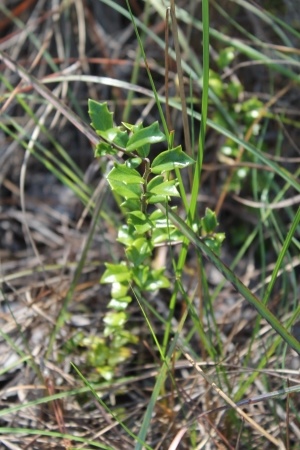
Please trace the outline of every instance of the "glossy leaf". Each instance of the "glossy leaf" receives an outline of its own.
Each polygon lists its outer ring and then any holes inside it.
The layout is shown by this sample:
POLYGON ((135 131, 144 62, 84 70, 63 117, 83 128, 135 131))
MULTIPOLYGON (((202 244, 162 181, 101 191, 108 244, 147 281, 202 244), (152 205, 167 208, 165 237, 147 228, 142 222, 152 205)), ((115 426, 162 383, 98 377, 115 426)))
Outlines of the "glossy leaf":
POLYGON ((119 228, 118 237, 117 241, 121 243, 125 246, 129 246, 133 243, 134 239, 134 227, 131 225, 124 224, 119 228))
POLYGON ((108 173, 107 179, 112 189, 116 191, 120 195, 126 199, 131 198, 139 198, 142 192, 141 190, 141 186, 143 179, 138 172, 134 169, 128 167, 124 164, 118 164, 116 163, 113 169, 108 173))
POLYGON ((172 227, 174 228, 173 224, 168 219, 168 217, 159 210, 155 210, 154 212, 150 214, 149 219, 153 222, 155 223, 155 229, 160 228, 165 228, 172 227))
POLYGON ((152 234, 151 239, 154 246, 160 244, 164 243, 168 246, 168 243, 179 243, 183 241, 183 236, 181 232, 175 228, 173 228, 173 225, 170 225, 169 229, 159 229, 155 228, 152 234))
POLYGON ((228 67, 235 57, 236 55, 236 49, 233 47, 224 47, 226 48, 220 50, 219 53, 217 60, 218 67, 221 69, 228 67))
MULTIPOLYGON (((121 204, 121 207, 127 210, 127 211, 131 211, 138 210, 141 206, 140 194, 138 197, 134 197, 128 198, 121 204)), ((142 194, 140 187, 140 193, 142 194)))
POLYGON ((145 233, 153 227, 153 224, 145 214, 140 211, 133 211, 128 214, 129 218, 128 219, 128 223, 133 225, 135 229, 139 234, 143 234, 145 233))
POLYGON ((134 344, 138 342, 138 337, 133 334, 129 331, 124 329, 120 330, 118 330, 118 332, 114 339, 113 343, 113 347, 119 348, 129 343, 130 343, 134 344))
POLYGON ((110 171, 107 177, 108 181, 116 180, 122 182, 126 184, 134 184, 143 183, 143 179, 139 173, 139 172, 134 169, 129 167, 125 164, 121 164, 115 163, 115 164, 114 168, 110 171))
POLYGON ((107 176, 108 183, 113 190, 126 199, 130 198, 134 198, 139 199, 142 193, 141 184, 143 181, 143 179, 137 171, 128 167, 124 164, 116 164, 114 168, 111 170, 107 176))
POLYGON ((153 161, 151 167, 151 172, 155 174, 160 174, 165 171, 169 171, 174 169, 176 167, 180 169, 184 168, 192 164, 194 164, 194 160, 187 155, 187 154, 183 152, 181 146, 178 146, 173 149, 164 151, 157 156, 153 161))
POLYGON ((116 310, 117 311, 121 311, 125 310, 128 306, 128 305, 132 300, 130 296, 125 296, 127 297, 115 298, 111 298, 111 299, 107 306, 112 309, 116 310))
POLYGON ((147 189, 147 194, 149 193, 153 195, 157 195, 165 197, 170 196, 174 196, 179 197, 180 195, 176 187, 176 181, 174 180, 166 181, 163 176, 157 176, 151 180, 148 184, 147 189))
POLYGON ((150 204, 164 203, 166 200, 166 196, 157 195, 149 193, 147 200, 147 203, 150 204))
POLYGON ((106 263, 106 269, 100 280, 101 283, 109 283, 122 282, 129 281, 131 278, 131 273, 128 267, 124 264, 114 264, 106 263))
POLYGON ((113 128, 113 113, 110 112, 107 107, 107 103, 100 103, 96 101, 89 99, 88 102, 89 111, 89 115, 92 121, 91 124, 96 131, 104 131, 113 128))
POLYGON ((115 282, 112 284, 111 293, 112 297, 116 298, 114 299, 124 298, 126 295, 128 291, 128 283, 115 282))
POLYGON ((94 155, 96 157, 100 157, 104 156, 108 154, 111 155, 115 155, 117 154, 117 150, 114 149, 111 145, 101 141, 96 147, 94 155))
POLYGON ((142 155, 139 156, 143 157, 147 157, 150 149, 149 145, 152 144, 164 141, 166 140, 165 134, 161 132, 159 128, 158 122, 157 121, 147 127, 140 129, 133 134, 128 141, 126 148, 129 152, 130 151, 136 150, 144 146, 146 146, 147 151, 142 155))
POLYGON ((147 258, 150 256, 153 250, 153 247, 150 241, 143 237, 136 239, 130 247, 126 249, 126 254, 129 260, 130 261, 136 266, 142 264, 145 260, 147 258))
POLYGON ((137 266, 132 269, 132 275, 133 279, 136 284, 141 290, 143 289, 149 275, 150 267, 147 265, 139 265, 141 266, 137 266))
POLYGON ((142 123, 138 124, 139 125, 135 125, 125 122, 121 122, 122 126, 129 131, 134 132, 134 131, 139 129, 143 127, 142 123))
POLYGON ((220 244, 216 239, 209 237, 210 238, 205 238, 204 241, 207 246, 208 247, 217 255, 219 255, 220 251, 220 244))
POLYGON ((129 138, 127 132, 123 130, 122 129, 121 131, 119 127, 115 127, 102 131, 97 130, 97 134, 105 140, 115 144, 125 149, 127 143, 129 138))
POLYGON ((153 291, 164 288, 168 288, 170 285, 169 279, 162 273, 164 273, 164 269, 161 269, 157 270, 151 270, 151 271, 148 278, 146 283, 145 284, 144 289, 147 291, 153 291))
POLYGON ((112 312, 108 312, 103 319, 104 323, 110 327, 121 327, 125 324, 127 317, 127 316, 123 311, 119 312, 118 310, 118 312, 110 311, 112 312))
POLYGON ((216 213, 211 210, 212 209, 206 208, 205 215, 201 220, 201 224, 203 231, 207 234, 214 232, 215 228, 219 225, 218 224, 216 216, 216 213))
POLYGON ((141 186, 140 184, 128 184, 121 181, 115 180, 108 180, 112 190, 114 191, 126 199, 138 199, 140 198, 142 193, 141 186))
POLYGON ((154 291, 158 289, 164 288, 168 288, 170 285, 168 278, 164 276, 164 269, 154 270, 148 266, 140 266, 133 269, 134 280, 139 288, 148 291, 154 291))
POLYGON ((129 158, 125 163, 127 166, 128 167, 132 169, 132 168, 134 169, 140 166, 142 162, 142 158, 138 157, 134 157, 136 158, 129 158))

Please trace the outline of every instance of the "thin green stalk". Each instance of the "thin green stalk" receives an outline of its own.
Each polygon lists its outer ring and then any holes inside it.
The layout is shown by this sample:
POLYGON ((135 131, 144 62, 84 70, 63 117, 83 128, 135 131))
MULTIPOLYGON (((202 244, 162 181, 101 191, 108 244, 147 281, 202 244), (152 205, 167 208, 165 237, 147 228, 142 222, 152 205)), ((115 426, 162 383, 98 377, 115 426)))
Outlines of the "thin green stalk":
MULTIPOLYGON (((70 441, 74 441, 80 443, 93 446, 93 448, 99 448, 105 450, 116 450, 116 448, 98 442, 94 440, 91 440, 85 437, 77 436, 73 434, 62 433, 53 431, 48 431, 44 429, 21 428, 17 427, 16 428, 10 427, 0 427, 0 435, 12 435, 14 436, 18 434, 23 435, 21 436, 27 435, 41 437, 39 436, 52 437, 51 447, 54 442, 54 438, 60 439, 61 441, 65 439, 70 441)), ((43 448, 45 448, 44 445, 43 443, 43 448)), ((62 446, 59 447, 62 448, 62 446)))
POLYGON ((142 450, 143 448, 142 442, 143 443, 145 442, 148 430, 149 430, 151 421, 152 421, 153 413, 158 398, 164 385, 167 374, 171 365, 171 359, 174 353, 176 346, 178 340, 187 316, 187 309, 182 317, 177 330, 165 357, 164 362, 157 376, 155 385, 152 391, 152 394, 145 413, 138 437, 138 441, 135 447, 135 450, 142 450))
POLYGON ((289 247, 292 242, 300 222, 300 207, 299 207, 290 228, 288 232, 279 254, 269 283, 265 292, 265 294, 262 300, 263 304, 267 303, 269 298, 272 291, 278 275, 278 272, 283 263, 284 257, 285 257, 289 247))
MULTIPOLYGON (((141 47, 144 48, 144 44, 146 36, 147 36, 145 32, 141 36, 141 45, 138 45, 135 58, 132 75, 131 76, 130 83, 135 84, 137 83, 139 73, 140 69, 140 58, 142 55, 141 47)), ((128 122, 128 117, 129 119, 130 112, 132 105, 132 101, 134 97, 134 91, 129 90, 123 114, 122 122, 128 122)), ((144 22, 147 26, 149 19, 150 7, 150 3, 151 2, 147 1, 144 13, 144 22)))
POLYGON ((139 441, 147 450, 153 450, 149 446, 142 441, 141 441, 139 437, 134 434, 124 423, 117 418, 113 412, 106 404, 98 394, 96 390, 93 386, 84 376, 80 371, 75 365, 76 364, 72 364, 73 367, 81 379, 88 388, 95 398, 108 413, 112 416, 116 423, 118 423, 124 430, 128 435, 134 439, 139 441))
MULTIPOLYGON (((202 98, 201 129, 199 139, 199 148, 195 171, 194 172, 193 183, 190 206, 188 211, 189 221, 190 225, 195 219, 196 209, 199 189, 201 172, 205 141, 206 120, 207 116, 208 100, 209 65, 209 25, 208 2, 209 1, 205 0, 202 2, 203 14, 203 20, 205 24, 203 28, 203 59, 204 63, 203 76, 203 84, 204 86, 202 94, 202 98)), ((165 330, 163 342, 163 348, 166 350, 171 330, 171 316, 175 310, 175 307, 178 290, 176 282, 174 291, 170 301, 169 308, 170 314, 167 323, 169 324, 165 330)), ((187 255, 188 245, 188 239, 184 239, 179 257, 176 268, 176 277, 180 279, 187 255)))
POLYGON ((168 143, 169 141, 169 132, 167 124, 164 115, 161 105, 161 103, 157 92, 151 72, 148 63, 146 55, 144 50, 142 41, 136 24, 136 20, 132 13, 129 2, 129 0, 126 0, 127 7, 129 12, 130 18, 132 22, 135 32, 140 48, 141 53, 145 64, 148 77, 149 81, 151 85, 152 91, 154 95, 160 118, 168 143))
POLYGON ((209 4, 208 0, 202 0, 202 12, 203 34, 203 43, 202 47, 203 67, 202 96, 201 109, 201 117, 199 138, 197 159, 194 173, 191 200, 191 205, 189 211, 190 220, 194 221, 198 199, 198 195, 200 184, 202 164, 205 148, 205 139, 207 120, 208 102, 209 80, 209 4))
POLYGON ((168 212, 165 207, 160 204, 159 207, 164 213, 168 215, 173 224, 184 234, 189 241, 199 249, 202 253, 224 276, 237 290, 257 311, 271 326, 282 338, 284 341, 300 355, 300 342, 295 339, 281 324, 279 321, 267 308, 240 280, 220 259, 193 231, 182 219, 169 208, 168 207, 168 212))

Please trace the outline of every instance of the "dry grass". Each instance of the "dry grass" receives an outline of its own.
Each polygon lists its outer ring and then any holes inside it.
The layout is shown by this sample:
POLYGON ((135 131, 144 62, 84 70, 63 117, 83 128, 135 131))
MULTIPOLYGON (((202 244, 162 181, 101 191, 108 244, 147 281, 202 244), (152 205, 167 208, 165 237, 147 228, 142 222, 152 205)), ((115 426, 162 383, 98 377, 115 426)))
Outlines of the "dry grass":
MULTIPOLYGON (((121 366, 113 382, 102 382, 89 361, 89 346, 94 336, 100 336, 110 291, 98 283, 106 261, 117 260, 122 250, 116 242, 116 230, 121 217, 100 175, 107 162, 94 161, 93 150, 97 137, 88 125, 87 98, 107 101, 115 113, 115 122, 144 120, 149 123, 158 118, 144 63, 139 60, 139 51, 131 22, 105 2, 32 0, 6 1, 0 8, 0 98, 1 102, 0 157, 1 208, 0 213, 0 277, 1 281, 0 342, 0 447, 9 449, 92 448, 133 450, 158 379, 163 375, 159 354, 137 303, 130 306, 130 325, 140 338, 139 344, 133 346, 131 359, 121 366), (95 391, 83 384, 72 364, 76 365, 95 391)), ((191 336, 188 351, 184 346, 174 349, 162 388, 157 396, 146 439, 148 449, 297 449, 300 441, 299 394, 292 390, 279 393, 273 398, 268 393, 300 384, 299 357, 283 345, 268 323, 257 321, 257 315, 211 265, 206 264, 203 276, 204 307, 198 299, 199 255, 191 249, 182 279, 186 296, 195 306, 185 325, 181 338, 187 338, 191 329, 198 326, 192 314, 202 317, 205 336, 215 347, 209 352, 196 332, 191 336), (240 406, 246 415, 241 419, 240 412, 225 406, 231 401, 251 398, 240 406), (253 382, 242 392, 251 376, 253 382)), ((218 155, 226 137, 210 126, 207 133, 199 206, 200 214, 206 206, 218 210, 221 226, 227 234, 222 256, 246 285, 263 297, 275 266, 281 243, 277 238, 290 223, 299 203, 299 193, 258 160, 241 163, 243 149, 235 161, 235 168, 241 165, 273 174, 271 193, 275 200, 270 209, 264 207, 269 201, 253 194, 251 179, 236 195, 221 189, 231 177, 232 160, 218 155), (259 228, 263 213, 268 214, 271 209, 275 214, 265 228, 259 228), (257 236, 247 248, 242 246, 258 225, 257 236)), ((262 125, 267 154, 298 183, 299 171, 299 82, 281 71, 270 72, 240 52, 235 66, 222 73, 223 79, 239 80, 244 88, 240 101, 256 96, 264 102, 265 109, 257 119, 262 125)), ((264 43, 271 43, 263 55, 274 59, 296 55, 281 66, 296 74, 299 52, 296 48, 295 37, 286 32, 288 41, 282 42, 274 30, 267 27, 238 2, 223 2, 220 6, 211 1, 211 26, 246 43, 249 47, 264 51, 264 43), (254 44, 221 15, 229 5, 233 15, 258 41, 254 44)), ((159 93, 165 96, 164 9, 161 2, 130 1, 133 14, 147 25, 149 32, 142 35, 146 55, 159 93)), ((268 306, 284 324, 290 324, 299 312, 299 255, 292 251, 280 270, 268 306)), ((192 84, 195 113, 199 110, 200 86, 191 75, 191 84, 184 64, 200 78, 201 33, 195 24, 185 23, 183 15, 180 24, 186 96, 192 84)), ((175 57, 168 57, 170 104, 178 102, 169 115, 178 142, 184 142, 175 57)), ((166 291, 144 304, 157 338, 162 338, 172 291, 166 291)), ((172 321, 173 336, 179 328, 187 307, 180 295, 172 321)), ((200 2, 176 1, 192 17, 200 20, 200 2)), ((222 44, 214 35, 211 50, 213 68, 222 44)), ((249 127, 249 135, 236 131, 247 143, 254 133, 249 127)), ((218 105, 212 101, 209 107, 211 118, 218 105)), ((235 124, 228 112, 228 129, 235 124)), ((225 111, 231 102, 223 99, 225 111)), ((299 232, 293 239, 299 246, 299 232)), ((195 136, 200 125, 195 121, 195 136)), ((124 7, 125 2, 113 2, 124 7)))

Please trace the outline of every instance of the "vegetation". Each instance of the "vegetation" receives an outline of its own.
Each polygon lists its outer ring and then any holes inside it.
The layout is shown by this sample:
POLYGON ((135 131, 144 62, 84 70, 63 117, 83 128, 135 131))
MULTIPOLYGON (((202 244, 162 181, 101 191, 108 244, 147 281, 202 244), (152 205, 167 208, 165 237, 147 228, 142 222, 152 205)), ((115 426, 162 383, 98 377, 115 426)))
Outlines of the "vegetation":
POLYGON ((0 440, 3 448, 130 449, 297 449, 300 435, 299 400, 299 256, 300 244, 299 119, 298 115, 300 14, 290 2, 284 0, 261 7, 243 0, 201 1, 138 1, 61 2, 58 6, 39 0, 26 0, 12 7, 7 1, 0 5, 1 115, 0 129, 1 221, 1 381, 0 440))

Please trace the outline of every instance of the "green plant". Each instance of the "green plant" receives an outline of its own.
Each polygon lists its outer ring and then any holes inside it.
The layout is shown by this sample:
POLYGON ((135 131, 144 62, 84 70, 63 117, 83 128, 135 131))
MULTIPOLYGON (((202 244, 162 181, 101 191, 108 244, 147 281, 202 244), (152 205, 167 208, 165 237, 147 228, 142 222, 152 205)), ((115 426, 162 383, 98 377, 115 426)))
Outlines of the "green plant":
MULTIPOLYGON (((99 353, 97 349, 100 344, 102 357, 97 369, 104 378, 109 379, 113 377, 116 365, 130 357, 126 346, 136 342, 136 337, 125 328, 128 319, 127 306, 133 300, 129 290, 136 290, 140 293, 154 292, 159 289, 169 287, 170 283, 165 273, 165 268, 155 268, 151 266, 151 259, 156 246, 183 242, 184 237, 174 224, 169 222, 168 215, 155 206, 160 203, 168 204, 174 196, 180 198, 176 170, 185 168, 195 163, 193 159, 186 154, 180 146, 173 147, 170 141, 167 150, 161 152, 151 162, 149 157, 152 144, 166 142, 167 138, 161 131, 157 122, 145 128, 142 124, 132 125, 124 122, 119 126, 113 125, 113 115, 108 111, 107 104, 89 100, 89 114, 94 128, 101 139, 94 156, 99 157, 106 155, 114 156, 115 163, 107 175, 107 181, 125 217, 125 223, 120 226, 118 232, 118 241, 124 246, 126 259, 117 263, 106 263, 106 269, 100 281, 111 284, 111 299, 108 305, 109 310, 104 317, 104 337, 94 350, 99 353)), ((210 248, 218 252, 224 237, 224 233, 214 233, 218 223, 214 212, 207 208, 205 216, 200 220, 196 231, 210 248)))

